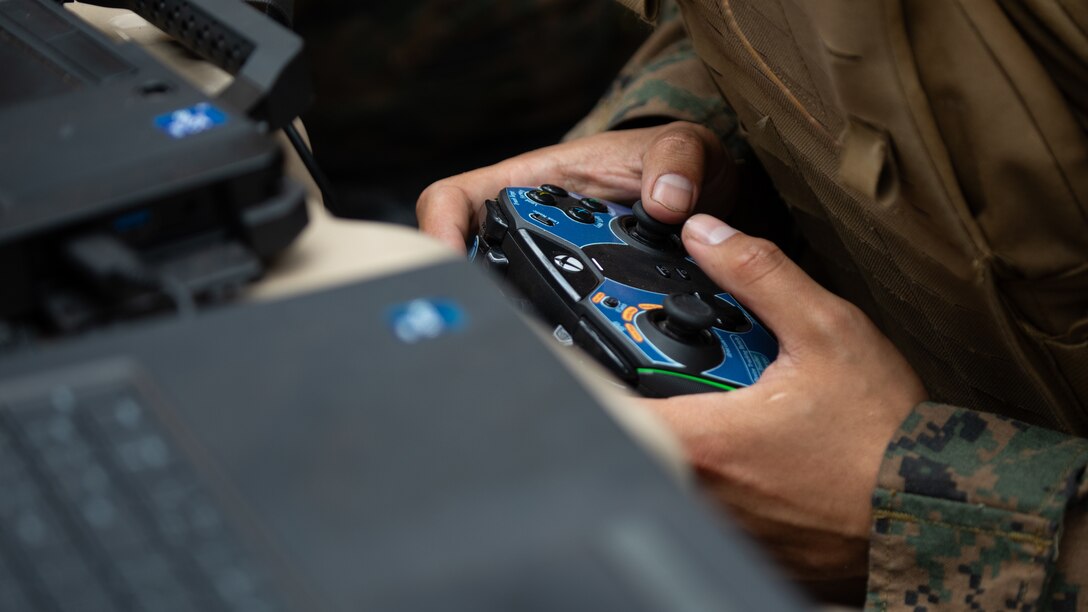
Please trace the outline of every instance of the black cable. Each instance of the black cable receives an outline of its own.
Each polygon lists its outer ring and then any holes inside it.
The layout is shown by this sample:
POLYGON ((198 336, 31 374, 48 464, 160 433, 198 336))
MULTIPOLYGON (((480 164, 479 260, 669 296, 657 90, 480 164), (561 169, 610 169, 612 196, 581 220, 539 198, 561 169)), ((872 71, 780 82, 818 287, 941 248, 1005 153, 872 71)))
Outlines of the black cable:
POLYGON ((305 142, 292 123, 288 123, 283 129, 289 140, 318 187, 324 200, 325 207, 334 212, 338 210, 333 189, 328 179, 317 164, 316 160, 305 142))

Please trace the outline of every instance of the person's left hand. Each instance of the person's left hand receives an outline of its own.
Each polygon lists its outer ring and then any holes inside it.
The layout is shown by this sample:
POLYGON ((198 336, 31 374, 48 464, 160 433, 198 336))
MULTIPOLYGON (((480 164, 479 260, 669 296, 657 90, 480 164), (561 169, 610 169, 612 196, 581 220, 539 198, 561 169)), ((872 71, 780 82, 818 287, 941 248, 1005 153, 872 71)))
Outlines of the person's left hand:
POLYGON ((643 400, 677 432, 708 491, 732 510, 735 518, 802 580, 834 580, 864 576, 872 515, 870 501, 887 443, 914 405, 927 398, 922 384, 905 359, 860 310, 819 286, 770 242, 744 235, 709 215, 695 215, 684 225, 683 240, 689 253, 713 280, 760 317, 779 338, 780 354, 753 386, 730 392, 680 396, 662 400, 643 400))

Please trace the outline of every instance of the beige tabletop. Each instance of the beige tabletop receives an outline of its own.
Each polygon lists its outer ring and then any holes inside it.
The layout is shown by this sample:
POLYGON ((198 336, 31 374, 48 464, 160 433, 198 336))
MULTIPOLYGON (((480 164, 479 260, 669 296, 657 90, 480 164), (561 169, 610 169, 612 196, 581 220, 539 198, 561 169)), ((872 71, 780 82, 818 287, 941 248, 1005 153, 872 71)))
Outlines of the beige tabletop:
MULTIPOLYGON (((392 274, 458 257, 448 248, 410 228, 384 223, 334 218, 324 208, 317 189, 298 156, 281 134, 286 154, 287 173, 307 186, 309 222, 301 235, 274 263, 261 280, 243 291, 243 299, 271 299, 392 274)), ((686 481, 688 474, 678 443, 653 414, 631 400, 629 394, 594 362, 579 351, 560 347, 536 323, 530 323, 540 333, 546 346, 555 348, 562 360, 576 366, 569 369, 631 434, 660 459, 670 472, 686 481)), ((206 93, 214 96, 232 81, 229 74, 194 56, 161 31, 137 15, 126 10, 105 8, 70 2, 67 7, 113 39, 138 43, 206 93)))

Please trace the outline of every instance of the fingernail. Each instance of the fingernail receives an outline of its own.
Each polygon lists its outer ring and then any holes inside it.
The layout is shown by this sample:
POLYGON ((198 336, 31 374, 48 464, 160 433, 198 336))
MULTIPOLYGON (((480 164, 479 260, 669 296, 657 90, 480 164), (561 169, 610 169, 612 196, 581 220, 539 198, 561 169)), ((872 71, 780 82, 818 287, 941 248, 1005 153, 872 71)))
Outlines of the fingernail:
POLYGON ((666 208, 675 212, 686 213, 691 210, 693 203, 693 186, 690 180, 678 174, 666 174, 659 177, 655 183, 651 195, 652 199, 666 208))
POLYGON ((698 214, 688 219, 683 230, 694 239, 702 243, 713 246, 719 245, 739 232, 716 217, 704 214, 698 214))

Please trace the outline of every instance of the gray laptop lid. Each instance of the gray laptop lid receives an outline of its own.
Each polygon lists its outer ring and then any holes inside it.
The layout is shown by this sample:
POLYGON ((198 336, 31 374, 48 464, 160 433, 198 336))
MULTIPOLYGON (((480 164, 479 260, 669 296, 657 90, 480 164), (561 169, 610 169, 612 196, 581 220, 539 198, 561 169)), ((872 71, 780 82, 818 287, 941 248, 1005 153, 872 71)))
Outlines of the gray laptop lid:
POLYGON ((796 604, 790 591, 768 573, 760 555, 689 492, 682 490, 612 422, 478 272, 463 263, 450 263, 284 301, 230 307, 189 320, 162 320, 0 359, 0 452, 16 459, 0 475, 0 485, 28 487, 27 502, 0 503, 0 586, 0 594, 45 609, 78 609, 94 596, 118 609, 527 610, 787 610, 796 604), (36 512, 43 527, 57 532, 51 551, 69 546, 74 588, 64 587, 55 567, 22 532, 36 512), (135 532, 147 543, 137 553, 161 559, 162 571, 149 577, 132 568, 146 565, 111 554, 112 534, 135 532), (113 489, 96 489, 117 511, 106 520, 88 509, 85 465, 100 465, 113 489))

